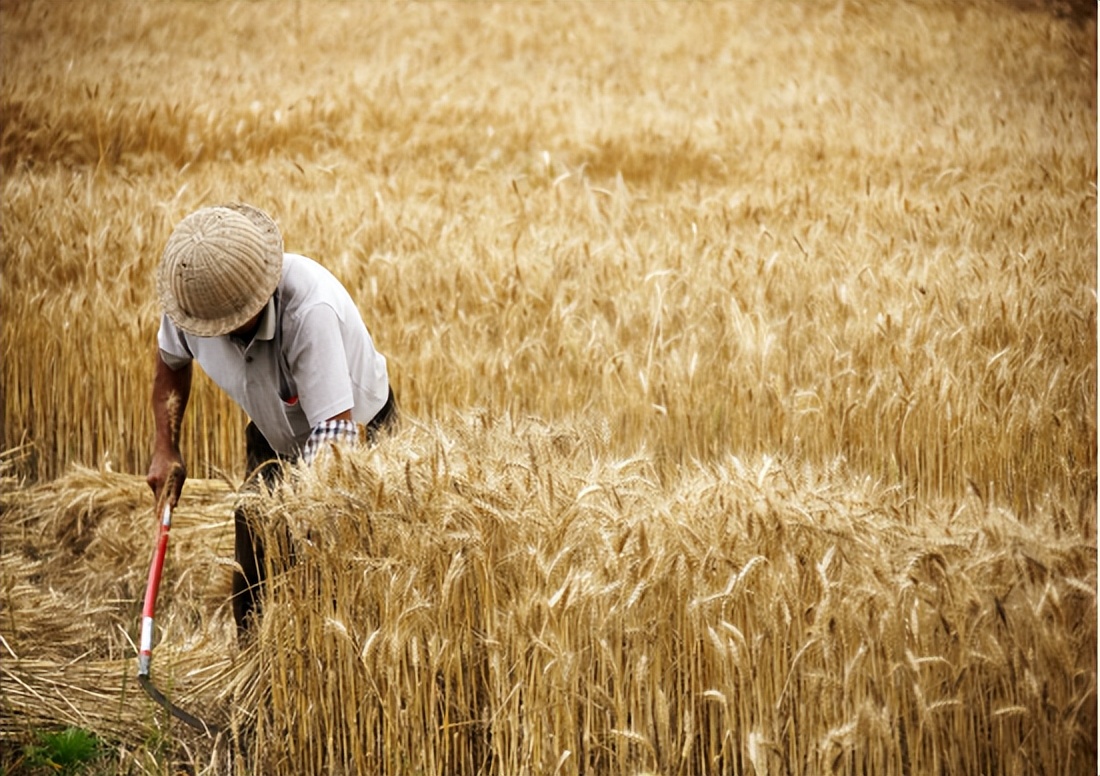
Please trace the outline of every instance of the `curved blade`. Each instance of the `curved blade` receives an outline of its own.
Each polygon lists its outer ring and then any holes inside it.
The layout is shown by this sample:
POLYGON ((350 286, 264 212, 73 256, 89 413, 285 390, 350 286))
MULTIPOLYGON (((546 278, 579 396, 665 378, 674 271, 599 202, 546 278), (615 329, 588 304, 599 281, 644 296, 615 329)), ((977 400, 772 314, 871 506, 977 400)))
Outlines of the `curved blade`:
POLYGON ((172 716, 180 720, 193 728, 202 732, 211 737, 222 731, 219 727, 208 723, 179 708, 166 698, 152 683, 148 674, 138 673, 138 680, 142 687, 149 697, 166 710, 172 716))

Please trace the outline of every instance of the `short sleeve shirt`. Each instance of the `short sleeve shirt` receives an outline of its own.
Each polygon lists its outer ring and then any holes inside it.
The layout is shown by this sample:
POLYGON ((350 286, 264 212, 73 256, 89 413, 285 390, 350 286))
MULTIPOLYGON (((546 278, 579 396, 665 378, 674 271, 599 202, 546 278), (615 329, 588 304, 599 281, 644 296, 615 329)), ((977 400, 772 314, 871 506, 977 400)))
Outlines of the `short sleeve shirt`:
POLYGON ((200 337, 179 330, 165 314, 162 318, 157 340, 162 360, 174 370, 196 360, 207 375, 239 404, 276 452, 290 456, 299 454, 315 425, 350 409, 354 421, 366 424, 381 410, 390 395, 386 359, 378 352, 356 306, 346 289, 327 269, 305 256, 284 253, 282 278, 262 314, 255 334, 249 342, 232 336, 200 337))

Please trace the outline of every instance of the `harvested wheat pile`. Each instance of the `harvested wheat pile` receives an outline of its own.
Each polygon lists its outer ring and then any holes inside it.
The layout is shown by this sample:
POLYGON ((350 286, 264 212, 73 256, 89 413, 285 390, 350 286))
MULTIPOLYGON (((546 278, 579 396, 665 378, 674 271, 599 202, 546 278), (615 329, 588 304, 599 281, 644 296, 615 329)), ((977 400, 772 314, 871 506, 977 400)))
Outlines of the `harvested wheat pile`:
MULTIPOLYGON (((153 673, 178 703, 228 728, 216 743, 174 728, 193 765, 213 773, 254 766, 267 773, 616 773, 823 772, 874 773, 1081 771, 1095 764, 1096 574, 1094 527, 1052 512, 1028 525, 974 497, 935 514, 912 514, 895 492, 853 477, 839 465, 828 471, 766 458, 695 468, 675 483, 660 483, 648 457, 614 458, 605 431, 475 415, 445 427, 412 426, 374 449, 334 454, 261 501, 271 575, 261 624, 250 647, 238 649, 226 609, 232 487, 223 482, 189 481, 174 526, 153 673)), ((3 574, 7 659, 6 730, 49 719, 76 723, 139 745, 147 725, 166 723, 130 678, 143 575, 154 524, 144 482, 131 476, 77 469, 51 486, 5 495, 3 574), (47 573, 43 557, 60 544, 66 573, 47 573)))

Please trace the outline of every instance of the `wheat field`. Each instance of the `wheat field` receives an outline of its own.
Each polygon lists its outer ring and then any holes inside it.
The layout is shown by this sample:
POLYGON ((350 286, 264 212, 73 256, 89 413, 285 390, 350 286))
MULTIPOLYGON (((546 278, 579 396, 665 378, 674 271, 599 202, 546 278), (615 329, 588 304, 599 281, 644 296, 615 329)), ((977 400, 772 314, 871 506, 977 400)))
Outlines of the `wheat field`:
POLYGON ((0 322, 3 420, 0 459, 0 772, 35 772, 26 745, 42 730, 78 725, 101 741, 97 772, 176 774, 1069 774, 1096 772, 1097 45, 1095 5, 1021 0, 421 3, 0 0, 0 322), (348 285, 389 364, 404 423, 376 447, 335 453, 254 501, 271 549, 263 620, 252 644, 238 648, 227 603, 232 563, 232 512, 243 477, 243 416, 198 370, 182 437, 190 474, 172 532, 152 675, 171 698, 225 728, 208 739, 167 718, 137 687, 134 644, 156 521, 144 477, 152 442, 151 371, 158 314, 152 274, 173 224, 199 206, 249 201, 276 217, 289 250, 315 257, 348 285))

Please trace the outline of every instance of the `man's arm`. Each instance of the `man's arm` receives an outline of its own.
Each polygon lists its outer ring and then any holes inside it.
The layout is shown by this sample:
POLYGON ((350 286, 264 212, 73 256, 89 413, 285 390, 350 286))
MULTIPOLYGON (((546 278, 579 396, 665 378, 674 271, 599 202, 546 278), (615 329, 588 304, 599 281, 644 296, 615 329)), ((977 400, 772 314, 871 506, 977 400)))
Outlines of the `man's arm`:
POLYGON ((358 428, 352 417, 352 413, 350 409, 337 414, 314 427, 303 448, 302 459, 308 464, 312 463, 324 448, 332 444, 352 444, 358 440, 358 428))
POLYGON ((156 352, 155 359, 152 399, 155 427, 154 447, 147 481, 158 500, 166 483, 172 478, 173 489, 167 496, 172 506, 177 503, 186 476, 186 472, 179 446, 180 427, 190 394, 193 370, 191 362, 173 371, 156 352))

